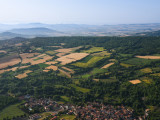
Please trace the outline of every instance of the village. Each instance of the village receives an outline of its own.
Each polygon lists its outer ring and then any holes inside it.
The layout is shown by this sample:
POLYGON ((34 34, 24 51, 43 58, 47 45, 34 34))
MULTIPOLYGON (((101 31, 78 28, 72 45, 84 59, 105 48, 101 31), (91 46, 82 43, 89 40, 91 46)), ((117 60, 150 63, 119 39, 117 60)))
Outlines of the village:
MULTIPOLYGON (((134 116, 134 111, 123 106, 124 105, 113 107, 115 106, 109 105, 105 105, 101 103, 93 102, 89 102, 84 106, 80 106, 69 104, 61 104, 57 102, 50 99, 44 98, 37 99, 30 97, 27 96, 26 102, 24 104, 24 108, 29 111, 27 112, 30 113, 29 120, 37 120, 41 118, 42 118, 41 113, 43 112, 47 112, 51 113, 45 118, 49 117, 50 119, 51 120, 58 120, 58 116, 59 116, 62 114, 70 115, 74 115, 76 120, 117 120, 121 119, 126 120, 136 120, 136 118, 134 116)), ((60 120, 64 120, 66 119, 62 119, 60 120)))

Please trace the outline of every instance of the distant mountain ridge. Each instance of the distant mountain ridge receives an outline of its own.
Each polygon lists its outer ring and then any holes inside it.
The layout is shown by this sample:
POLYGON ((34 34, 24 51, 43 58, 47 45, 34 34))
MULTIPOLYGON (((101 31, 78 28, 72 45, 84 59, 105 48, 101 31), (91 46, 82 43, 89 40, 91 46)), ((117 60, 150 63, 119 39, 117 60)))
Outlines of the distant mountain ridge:
POLYGON ((14 33, 8 32, 2 32, 4 33, 0 33, 0 39, 8 39, 18 37, 28 37, 28 36, 14 33))
POLYGON ((142 36, 160 36, 160 30, 157 31, 149 32, 138 33, 135 35, 142 36))
POLYGON ((77 24, 52 24, 34 23, 31 23, 27 24, 14 24, 12 25, 0 24, 0 32, 4 34, 0 34, 0 39, 6 39, 6 37, 8 37, 13 38, 14 36, 19 37, 30 37, 28 38, 37 37, 45 37, 64 36, 130 36, 137 35, 140 33, 144 33, 156 31, 160 30, 160 23, 142 24, 128 24, 110 25, 95 25, 77 24), (2 32, 10 32, 6 34, 5 34, 2 32), (9 34, 8 35, 8 36, 5 35, 9 34))
POLYGON ((17 34, 28 35, 50 35, 54 34, 59 33, 59 34, 63 32, 59 32, 55 30, 48 29, 48 28, 39 27, 37 28, 25 28, 15 29, 9 30, 9 32, 17 34))

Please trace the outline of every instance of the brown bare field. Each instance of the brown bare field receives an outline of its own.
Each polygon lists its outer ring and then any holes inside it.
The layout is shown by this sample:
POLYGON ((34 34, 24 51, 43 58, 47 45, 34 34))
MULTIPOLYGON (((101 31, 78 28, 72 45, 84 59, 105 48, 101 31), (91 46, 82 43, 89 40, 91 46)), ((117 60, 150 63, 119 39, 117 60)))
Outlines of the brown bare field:
POLYGON ((21 59, 31 58, 37 55, 39 55, 39 53, 24 53, 19 55, 23 58, 21 59))
POLYGON ((65 45, 65 43, 60 43, 61 45, 65 45))
POLYGON ((16 71, 18 67, 14 67, 7 70, 11 71, 9 70, 16 71))
POLYGON ((99 82, 99 79, 93 79, 94 81, 99 82))
POLYGON ((0 74, 4 73, 6 71, 4 70, 0 70, 0 74))
POLYGON ((66 49, 61 49, 55 50, 56 52, 65 53, 69 53, 73 50, 70 48, 66 49))
POLYGON ((24 78, 28 76, 27 74, 33 72, 29 70, 25 72, 25 73, 17 75, 18 76, 14 76, 19 79, 20 79, 24 78))
MULTIPOLYGON (((26 54, 26 57, 24 53, 23 56, 21 56, 22 57, 22 62, 24 65, 25 63, 29 63, 30 62, 32 65, 36 65, 37 64, 43 63, 46 62, 47 60, 49 60, 53 58, 50 56, 45 54, 41 54, 35 57, 33 57, 35 55, 35 53, 32 53, 30 54, 30 53, 28 53, 26 54), (40 58, 40 59, 39 59, 40 58)), ((39 53, 38 53, 39 54, 39 53)), ((37 54, 36 55, 37 55, 37 54)))
POLYGON ((82 47, 80 46, 78 47, 71 48, 61 49, 55 50, 56 52, 65 53, 69 53, 78 49, 82 47))
POLYGON ((132 81, 128 81, 133 84, 138 84, 142 82, 139 80, 130 80, 132 81))
POLYGON ((33 65, 43 63, 47 61, 48 60, 52 59, 52 57, 48 55, 47 55, 42 58, 44 59, 40 59, 35 61, 33 60, 36 59, 41 56, 37 56, 39 57, 32 59, 31 64, 33 65))
POLYGON ((160 56, 136 56, 137 58, 150 59, 160 59, 160 56))
POLYGON ((108 68, 109 67, 113 65, 115 63, 110 63, 106 65, 101 68, 102 69, 108 68))
POLYGON ((22 61, 18 58, 13 59, 9 60, 11 61, 0 63, 0 69, 6 68, 6 67, 15 65, 21 62, 22 61))
POLYGON ((2 50, 0 50, 0 53, 8 53, 6 51, 2 50))
POLYGON ((45 62, 45 64, 47 64, 52 65, 58 63, 55 61, 51 61, 49 62, 45 62))
POLYGON ((19 47, 17 46, 22 46, 22 43, 18 43, 14 45, 16 46, 19 47))
POLYGON ((59 69, 60 72, 70 78, 71 78, 71 77, 70 73, 63 71, 65 70, 59 69))
POLYGON ((18 67, 13 67, 13 68, 2 70, 0 70, 0 74, 1 74, 8 71, 16 71, 18 67))
POLYGON ((46 68, 46 70, 50 69, 49 70, 51 69, 55 71, 58 70, 58 67, 53 65, 50 66, 46 68))
POLYGON ((57 53, 56 56, 61 57, 67 54, 65 53, 57 53))
POLYGON ((61 67, 64 69, 68 71, 73 74, 75 73, 75 71, 71 69, 66 67, 61 67))
POLYGON ((51 47, 62 48, 62 46, 48 46, 46 47, 51 47))
POLYGON ((43 72, 49 72, 51 70, 43 70, 43 72))
POLYGON ((14 59, 18 59, 17 58, 19 59, 19 55, 17 53, 13 53, 8 55, 4 57, 1 57, 0 60, 0 64, 3 63, 11 61, 14 59))
POLYGON ((24 66, 18 67, 21 69, 25 68, 30 67, 30 65, 28 66, 24 66))
POLYGON ((62 65, 66 65, 67 64, 75 61, 80 60, 85 57, 89 55, 88 53, 71 53, 71 54, 64 56, 61 57, 55 60, 62 62, 61 63, 62 65))

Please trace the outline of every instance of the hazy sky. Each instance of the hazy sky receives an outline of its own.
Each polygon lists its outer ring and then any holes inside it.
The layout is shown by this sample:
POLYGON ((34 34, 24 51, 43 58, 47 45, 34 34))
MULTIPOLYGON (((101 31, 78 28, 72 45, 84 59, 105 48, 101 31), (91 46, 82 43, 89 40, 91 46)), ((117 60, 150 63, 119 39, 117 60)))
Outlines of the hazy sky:
POLYGON ((43 23, 62 24, 70 24, 74 23, 75 24, 118 24, 139 23, 160 23, 160 0, 0 0, 0 23, 24 23, 39 22, 43 23))

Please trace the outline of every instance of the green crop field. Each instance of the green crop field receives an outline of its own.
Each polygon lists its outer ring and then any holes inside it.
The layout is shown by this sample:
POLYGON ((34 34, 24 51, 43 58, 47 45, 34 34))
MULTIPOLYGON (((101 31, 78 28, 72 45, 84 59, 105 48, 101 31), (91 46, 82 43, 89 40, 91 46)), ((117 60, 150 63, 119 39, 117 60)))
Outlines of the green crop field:
POLYGON ((85 93, 90 92, 90 89, 79 87, 73 84, 69 85, 74 88, 78 91, 85 93))
POLYGON ((40 68, 45 68, 49 66, 50 66, 50 65, 43 63, 39 63, 41 64, 38 64, 40 68))
POLYGON ((108 70, 104 69, 94 68, 91 72, 92 76, 93 75, 101 73, 104 73, 108 70))
POLYGON ((57 118, 61 119, 70 120, 74 120, 75 119, 75 115, 61 115, 61 116, 57 118))
POLYGON ((104 48, 102 47, 93 47, 88 50, 81 51, 87 53, 92 53, 97 52, 104 51, 104 48))
POLYGON ((150 68, 146 68, 139 70, 144 73, 152 73, 152 69, 150 68))
POLYGON ((145 59, 137 58, 134 58, 130 59, 126 61, 122 62, 126 64, 137 65, 146 65, 152 63, 150 62, 158 61, 156 60, 145 59))
POLYGON ((133 66, 133 65, 122 63, 119 64, 122 66, 128 68, 133 66))
POLYGON ((12 119, 14 117, 20 116, 25 114, 23 111, 18 108, 18 106, 20 103, 12 105, 11 105, 7 107, 0 112, 0 120, 4 120, 2 119, 7 118, 12 119))
POLYGON ((64 101, 69 102, 70 100, 70 98, 66 96, 61 96, 61 97, 64 101))
POLYGON ((73 63, 72 65, 79 67, 85 68, 89 67, 93 67, 95 64, 96 63, 104 58, 105 57, 101 57, 95 56, 93 57, 87 62, 86 63, 80 62, 73 63))

